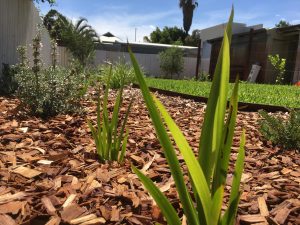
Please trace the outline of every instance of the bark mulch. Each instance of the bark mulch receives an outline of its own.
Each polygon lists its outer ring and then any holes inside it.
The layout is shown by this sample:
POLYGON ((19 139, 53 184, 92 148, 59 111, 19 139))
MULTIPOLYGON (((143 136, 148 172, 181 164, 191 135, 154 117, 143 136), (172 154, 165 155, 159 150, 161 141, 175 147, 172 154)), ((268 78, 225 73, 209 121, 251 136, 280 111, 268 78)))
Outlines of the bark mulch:
MULTIPOLYGON (((126 159, 122 166, 115 163, 100 164, 95 153, 95 147, 86 122, 87 118, 95 120, 95 100, 87 100, 83 102, 86 113, 79 115, 62 115, 46 120, 28 116, 17 108, 19 103, 17 99, 0 98, 0 225, 29 224, 140 224, 153 224, 157 221, 164 224, 160 211, 131 170, 131 163, 137 166, 146 174, 154 180, 160 188, 168 197, 182 216, 182 212, 172 178, 142 99, 138 89, 125 90, 125 98, 122 110, 123 115, 132 96, 135 98, 128 123, 129 133, 129 140, 126 159)), ((237 224, 254 224, 258 225, 269 224, 300 224, 300 154, 293 150, 285 151, 263 140, 258 131, 258 123, 259 115, 254 112, 241 112, 238 116, 238 120, 234 139, 231 168, 234 164, 239 144, 239 137, 244 127, 247 134, 245 168, 242 180, 242 192, 238 213, 237 224)), ((205 105, 177 97, 169 97, 158 95, 180 127, 192 147, 197 151, 198 143, 205 105)), ((230 170, 227 181, 225 197, 228 198, 232 176, 232 170, 230 170)), ((114 99, 115 93, 112 91, 110 99, 114 99)), ((185 169, 181 155, 180 161, 185 169)), ((112 100, 109 108, 113 107, 112 100)))

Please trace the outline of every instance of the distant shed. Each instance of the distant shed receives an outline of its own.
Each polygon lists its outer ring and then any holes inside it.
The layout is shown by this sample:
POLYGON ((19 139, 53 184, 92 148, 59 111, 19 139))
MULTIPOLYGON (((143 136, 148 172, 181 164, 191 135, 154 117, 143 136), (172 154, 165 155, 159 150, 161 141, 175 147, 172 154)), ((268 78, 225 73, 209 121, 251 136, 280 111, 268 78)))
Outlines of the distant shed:
MULTIPOLYGON (((268 60, 268 55, 279 54, 280 57, 287 59, 285 80, 289 83, 295 82, 300 79, 300 46, 299 31, 300 25, 297 25, 284 28, 264 29, 264 28, 247 32, 236 34, 232 36, 231 51, 231 81, 233 81, 238 73, 242 80, 247 80, 250 71, 253 64, 257 64, 261 66, 261 69, 257 78, 257 82, 262 83, 274 83, 277 75, 273 67, 268 60)), ((220 49, 223 38, 217 38, 208 41, 212 44, 210 67, 210 74, 213 74, 217 61, 218 54, 220 49)))

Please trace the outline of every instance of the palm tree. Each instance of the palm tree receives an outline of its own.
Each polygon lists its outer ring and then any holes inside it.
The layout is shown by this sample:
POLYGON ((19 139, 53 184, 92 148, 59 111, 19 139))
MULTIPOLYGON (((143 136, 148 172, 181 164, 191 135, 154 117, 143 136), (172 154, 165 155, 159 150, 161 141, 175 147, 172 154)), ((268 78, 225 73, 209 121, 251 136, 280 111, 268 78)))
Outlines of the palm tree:
POLYGON ((195 0, 180 0, 179 7, 182 8, 183 16, 183 23, 184 29, 187 35, 192 23, 193 16, 193 13, 194 9, 198 6, 198 2, 195 0))
POLYGON ((80 63, 84 68, 88 64, 89 60, 93 57, 95 51, 96 45, 100 43, 99 37, 96 32, 91 26, 87 24, 87 20, 85 18, 81 18, 74 24, 70 21, 63 21, 63 25, 64 29, 62 30, 61 37, 63 45, 65 45, 72 54, 80 63))

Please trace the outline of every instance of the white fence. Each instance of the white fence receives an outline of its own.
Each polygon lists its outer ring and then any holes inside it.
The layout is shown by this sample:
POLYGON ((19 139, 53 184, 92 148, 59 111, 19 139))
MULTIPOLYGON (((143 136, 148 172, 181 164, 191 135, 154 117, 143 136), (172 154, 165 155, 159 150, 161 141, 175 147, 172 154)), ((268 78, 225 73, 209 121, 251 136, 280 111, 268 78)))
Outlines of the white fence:
MULTIPOLYGON (((16 50, 19 45, 26 45, 28 49, 28 55, 31 59, 32 51, 30 45, 36 33, 37 29, 37 24, 43 23, 40 17, 38 11, 34 5, 32 0, 0 0, 0 74, 1 72, 2 63, 10 64, 10 65, 18 63, 18 55, 16 50)), ((41 56, 43 61, 45 65, 49 65, 51 60, 50 51, 50 38, 45 28, 42 33, 42 39, 43 47, 41 51, 41 56)))
MULTIPOLYGON (((143 69, 146 74, 150 76, 159 77, 163 76, 163 72, 161 71, 160 66, 159 58, 158 54, 147 54, 135 53, 135 57, 136 57, 139 64, 143 69)), ((108 51, 102 50, 96 50, 95 57, 93 63, 95 66, 103 64, 107 61, 112 62, 112 63, 117 61, 121 58, 124 58, 126 62, 130 63, 130 58, 129 53, 125 52, 108 51)), ((197 59, 194 57, 184 57, 184 68, 183 72, 178 76, 181 78, 185 77, 188 78, 194 77, 196 68, 196 63, 197 59)), ((63 66, 67 66, 71 58, 71 54, 70 54, 65 47, 59 47, 58 50, 59 57, 58 58, 59 64, 63 66)))

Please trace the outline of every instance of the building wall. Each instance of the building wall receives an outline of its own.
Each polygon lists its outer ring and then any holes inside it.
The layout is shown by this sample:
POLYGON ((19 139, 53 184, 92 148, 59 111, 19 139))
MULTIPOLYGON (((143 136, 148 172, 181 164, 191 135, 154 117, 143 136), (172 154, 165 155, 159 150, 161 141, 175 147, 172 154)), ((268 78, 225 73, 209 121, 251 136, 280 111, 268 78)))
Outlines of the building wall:
MULTIPOLYGON (((134 54, 143 70, 148 76, 159 77, 163 77, 163 73, 160 68, 159 58, 158 54, 152 54, 134 53, 134 54)), ((112 51, 100 50, 96 50, 95 57, 93 63, 96 66, 101 65, 108 61, 113 63, 118 61, 119 59, 124 58, 126 62, 131 64, 129 53, 125 52, 112 51)), ((197 58, 193 57, 184 57, 184 68, 183 72, 179 76, 174 78, 190 78, 194 77, 196 68, 196 64, 197 58)), ((58 49, 58 63, 62 66, 68 66, 69 62, 72 57, 65 47, 60 46, 58 49)))
MULTIPOLYGON (((17 47, 21 45, 26 45, 28 49, 28 55, 31 59, 32 51, 30 45, 36 33, 37 28, 37 24, 42 23, 40 16, 38 11, 31 0, 0 0, 0 68, 2 68, 2 63, 4 63, 12 65, 18 63, 18 55, 16 51, 17 47)), ((43 61, 45 65, 49 65, 51 60, 50 51, 51 51, 50 44, 50 38, 46 29, 43 29, 42 34, 42 39, 43 47, 41 52, 41 56, 43 61)))

